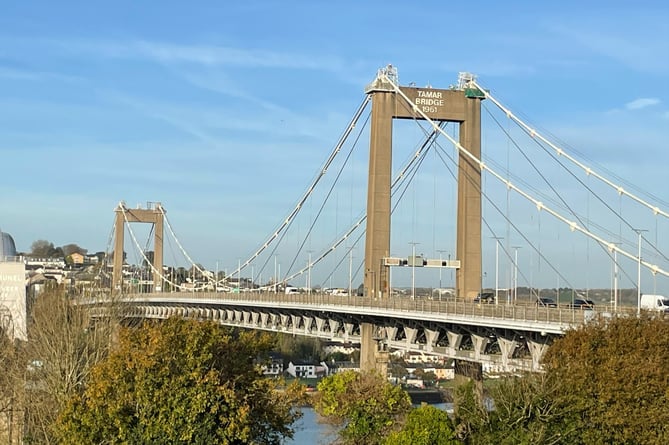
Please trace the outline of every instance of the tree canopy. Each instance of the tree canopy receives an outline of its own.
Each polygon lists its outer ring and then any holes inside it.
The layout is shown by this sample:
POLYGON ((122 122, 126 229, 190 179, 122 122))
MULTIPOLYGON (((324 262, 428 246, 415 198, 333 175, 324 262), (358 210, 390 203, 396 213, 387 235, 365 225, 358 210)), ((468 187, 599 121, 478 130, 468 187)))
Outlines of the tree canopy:
POLYGON ((392 432, 383 443, 383 445, 457 445, 462 443, 456 436, 452 422, 447 412, 433 406, 424 404, 418 408, 412 409, 409 413, 406 421, 401 430, 392 432))
POLYGON ((396 422, 401 421, 411 408, 411 402, 407 393, 398 386, 393 385, 376 373, 360 373, 353 371, 346 371, 324 378, 318 385, 318 392, 314 406, 317 412, 335 424, 343 426, 339 433, 344 444, 371 445, 381 444, 387 435, 394 430, 396 422))
POLYGON ((272 343, 269 336, 251 331, 231 332, 212 322, 189 321, 181 319, 170 319, 161 323, 147 322, 139 328, 120 330, 118 344, 107 359, 94 368, 87 386, 82 395, 74 398, 59 419, 57 431, 65 444, 135 444, 139 443, 246 444, 250 443, 279 444, 284 437, 293 437, 292 423, 301 415, 293 407, 302 395, 297 387, 290 387, 284 391, 277 391, 277 381, 263 378, 256 360, 270 350, 272 343))
POLYGON ((669 320, 649 314, 643 314, 639 317, 600 318, 568 332, 548 349, 544 359, 544 374, 534 374, 502 380, 490 393, 495 409, 489 410, 482 407, 471 386, 460 388, 456 398, 456 430, 466 444, 574 444, 578 445, 631 444, 659 445, 669 443, 669 412, 666 408, 669 396, 669 320))
POLYGON ((569 443, 596 444, 669 444, 669 411, 667 407, 669 400, 669 320, 643 312, 640 317, 620 317, 613 319, 603 319, 570 332, 550 347, 544 358, 544 367, 548 376, 556 382, 561 382, 565 407, 571 412, 577 437, 571 438, 569 443))

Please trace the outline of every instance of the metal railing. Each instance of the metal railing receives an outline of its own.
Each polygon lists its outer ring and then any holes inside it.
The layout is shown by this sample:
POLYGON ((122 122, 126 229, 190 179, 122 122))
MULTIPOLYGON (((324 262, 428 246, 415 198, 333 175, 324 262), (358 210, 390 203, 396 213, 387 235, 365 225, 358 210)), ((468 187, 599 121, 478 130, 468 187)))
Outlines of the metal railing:
POLYGON ((205 303, 213 301, 258 305, 270 307, 275 306, 298 305, 307 308, 330 309, 335 311, 368 309, 372 311, 388 311, 398 313, 421 313, 433 316, 444 315, 477 318, 512 320, 520 322, 541 322, 565 325, 575 325, 583 323, 594 316, 594 312, 562 307, 545 307, 528 304, 481 304, 467 300, 450 298, 441 300, 404 297, 395 297, 387 299, 381 299, 353 296, 337 296, 319 293, 305 294, 286 294, 269 292, 260 293, 256 292, 230 293, 204 292, 191 293, 187 292, 167 293, 129 294, 128 300, 168 301, 177 299, 181 302, 191 300, 195 303, 205 303))

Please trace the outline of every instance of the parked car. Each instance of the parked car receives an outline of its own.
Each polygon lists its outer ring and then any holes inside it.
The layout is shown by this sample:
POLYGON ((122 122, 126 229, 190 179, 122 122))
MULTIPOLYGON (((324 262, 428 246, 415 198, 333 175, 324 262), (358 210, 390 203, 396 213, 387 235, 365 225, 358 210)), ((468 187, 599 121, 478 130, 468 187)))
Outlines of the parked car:
POLYGON ((545 307, 557 307, 557 303, 551 298, 545 297, 539 297, 536 302, 537 307, 538 306, 545 307))
POLYGON ((472 300, 476 303, 493 304, 495 303, 495 294, 491 292, 482 292, 484 293, 480 293, 472 300))
POLYGON ((580 299, 574 299, 572 304, 571 302, 570 306, 571 308, 578 309, 594 309, 595 304, 592 300, 580 299))

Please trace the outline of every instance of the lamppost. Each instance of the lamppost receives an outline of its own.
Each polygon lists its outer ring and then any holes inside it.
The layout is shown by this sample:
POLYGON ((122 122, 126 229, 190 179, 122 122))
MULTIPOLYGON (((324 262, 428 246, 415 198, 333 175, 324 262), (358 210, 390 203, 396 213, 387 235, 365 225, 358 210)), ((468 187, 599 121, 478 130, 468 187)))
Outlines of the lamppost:
POLYGON ((498 304, 499 278, 499 251, 500 241, 504 238, 495 236, 491 238, 496 240, 496 245, 495 268, 495 304, 498 304))
POLYGON ((409 242, 412 246, 412 260, 411 264, 412 268, 412 294, 411 296, 412 300, 415 299, 415 260, 416 262, 415 253, 415 246, 421 243, 415 242, 409 242))
POLYGON ((613 291, 612 300, 614 313, 617 313, 618 289, 618 272, 617 255, 618 245, 622 244, 618 242, 612 242, 611 245, 613 245, 613 291))
POLYGON ((308 268, 307 287, 307 291, 308 295, 310 295, 312 286, 311 285, 311 277, 312 257, 311 259, 312 250, 308 250, 308 268))
POLYGON ((445 250, 437 250, 437 251, 439 254, 440 265, 439 272, 439 288, 438 293, 439 291, 439 296, 441 299, 442 283, 442 269, 443 267, 441 266, 442 260, 442 254, 447 251, 445 250))
POLYGON ((638 250, 637 285, 637 315, 640 315, 641 286, 641 249, 642 233, 649 231, 646 229, 632 229, 637 233, 638 237, 638 250))
POLYGON ((216 265, 215 280, 215 292, 218 292, 219 284, 219 271, 218 273, 219 267, 219 263, 220 262, 216 261, 216 265))
POLYGON ((274 291, 276 295, 277 289, 278 280, 277 269, 277 256, 275 253, 274 258, 274 291))
POLYGON ((348 296, 350 297, 352 293, 352 271, 353 249, 352 247, 349 251, 349 270, 348 291, 348 296))
POLYGON ((512 246, 514 249, 514 277, 513 281, 514 285, 514 304, 518 303, 517 302, 518 279, 518 249, 522 248, 522 246, 512 246))

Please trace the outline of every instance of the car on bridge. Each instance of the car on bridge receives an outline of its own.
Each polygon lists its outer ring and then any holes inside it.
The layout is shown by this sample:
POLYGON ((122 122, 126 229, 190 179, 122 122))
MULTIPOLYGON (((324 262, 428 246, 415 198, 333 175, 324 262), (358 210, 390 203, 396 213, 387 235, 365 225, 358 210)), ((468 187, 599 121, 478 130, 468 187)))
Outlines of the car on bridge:
POLYGON ((473 302, 477 303, 490 304, 494 304, 495 302, 495 294, 491 292, 483 292, 479 294, 474 298, 473 302))
POLYGON ((557 307, 557 303, 551 298, 545 297, 538 297, 536 303, 537 306, 544 307, 557 307))
POLYGON ((578 298, 580 299, 574 299, 572 303, 569 304, 569 307, 575 309, 589 310, 593 310, 595 305, 593 301, 591 300, 582 299, 578 298))

